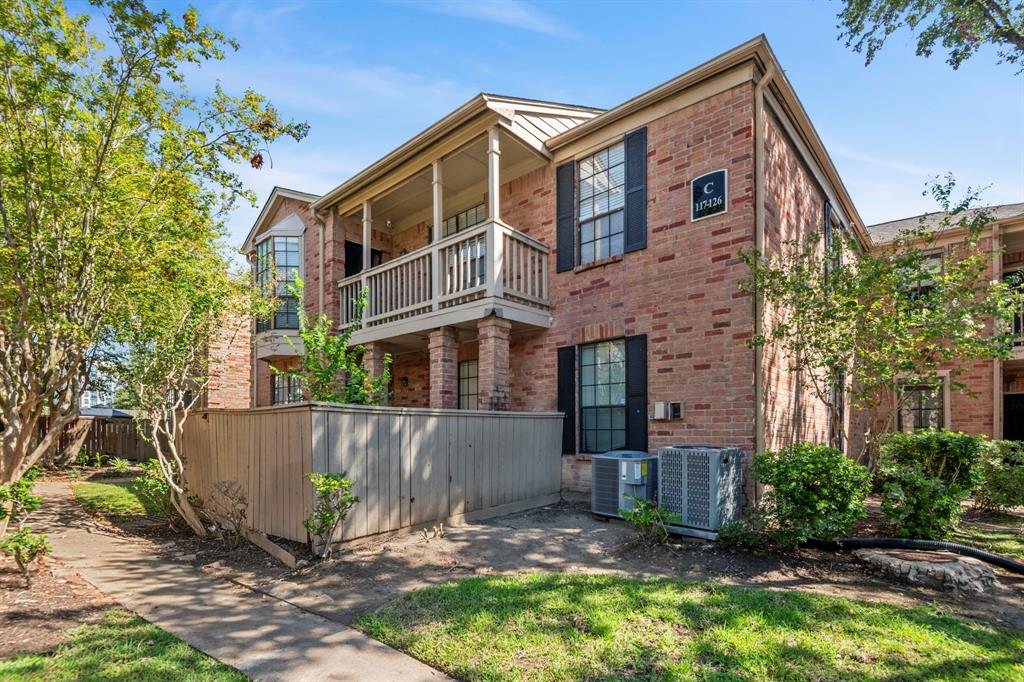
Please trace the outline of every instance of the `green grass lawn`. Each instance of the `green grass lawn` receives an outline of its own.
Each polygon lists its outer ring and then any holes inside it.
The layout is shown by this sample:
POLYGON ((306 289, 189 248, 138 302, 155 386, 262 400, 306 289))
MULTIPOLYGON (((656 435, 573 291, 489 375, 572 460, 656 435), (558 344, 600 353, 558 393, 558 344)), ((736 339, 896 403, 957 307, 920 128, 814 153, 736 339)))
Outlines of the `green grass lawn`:
POLYGON ((241 681, 247 679, 244 675, 192 648, 182 641, 139 618, 120 610, 106 612, 103 624, 83 626, 73 631, 68 640, 49 655, 26 655, 0 661, 0 680, 44 680, 48 682, 68 680, 136 680, 155 681, 166 680, 241 681))
POLYGON ((931 608, 904 608, 808 594, 688 583, 672 580, 635 580, 611 576, 565 575, 535 575, 515 577, 475 578, 412 592, 357 621, 357 628, 456 677, 471 680, 678 680, 701 679, 728 680, 1024 680, 1024 635, 952 617, 931 608))
POLYGON ((107 483, 99 482, 89 482, 74 484, 73 491, 75 499, 87 512, 113 518, 128 518, 148 516, 161 516, 164 512, 141 492, 136 481, 107 483))
POLYGON ((950 540, 966 544, 1009 557, 1024 560, 1024 532, 1020 518, 1007 514, 994 514, 984 519, 985 523, 970 521, 964 521, 961 526, 952 536, 950 540), (993 524, 1000 528, 992 528, 993 524))

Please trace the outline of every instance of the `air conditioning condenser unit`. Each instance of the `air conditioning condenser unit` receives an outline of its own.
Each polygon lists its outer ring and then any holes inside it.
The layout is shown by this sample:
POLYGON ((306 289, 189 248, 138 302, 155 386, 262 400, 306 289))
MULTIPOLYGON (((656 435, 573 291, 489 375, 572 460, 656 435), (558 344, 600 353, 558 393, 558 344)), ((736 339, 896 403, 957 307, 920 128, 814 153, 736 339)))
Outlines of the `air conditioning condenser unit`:
POLYGON ((655 499, 657 488, 658 458, 646 452, 619 450, 592 456, 592 513, 601 515, 621 518, 620 509, 633 509, 633 498, 651 500, 655 499))
POLYGON ((681 517, 680 524, 667 527, 674 533, 715 540, 718 536, 717 531, 723 524, 740 519, 742 499, 742 457, 739 448, 702 445, 679 445, 659 449, 658 499, 660 507, 681 517))

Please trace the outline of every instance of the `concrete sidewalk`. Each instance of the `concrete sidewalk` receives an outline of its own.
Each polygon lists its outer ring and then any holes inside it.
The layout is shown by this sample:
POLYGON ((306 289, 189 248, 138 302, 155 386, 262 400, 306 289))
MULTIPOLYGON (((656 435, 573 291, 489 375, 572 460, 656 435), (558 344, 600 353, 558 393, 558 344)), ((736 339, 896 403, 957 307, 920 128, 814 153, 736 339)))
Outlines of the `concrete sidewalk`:
POLYGON ((76 571, 91 584, 143 618, 186 641, 190 645, 258 680, 369 680, 436 681, 450 679, 439 672, 348 627, 222 581, 210 578, 187 563, 158 557, 144 546, 107 532, 91 521, 72 499, 69 484, 39 482, 35 491, 44 497, 43 507, 34 516, 33 528, 46 533, 54 551, 53 556, 76 571))

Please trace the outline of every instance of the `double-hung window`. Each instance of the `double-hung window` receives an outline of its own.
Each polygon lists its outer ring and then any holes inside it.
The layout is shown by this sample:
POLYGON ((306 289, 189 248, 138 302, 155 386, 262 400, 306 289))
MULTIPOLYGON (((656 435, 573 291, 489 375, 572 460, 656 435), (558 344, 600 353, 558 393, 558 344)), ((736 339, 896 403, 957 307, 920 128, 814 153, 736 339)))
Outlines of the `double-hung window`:
POLYGON ((580 346, 580 383, 581 451, 587 453, 597 453, 624 448, 626 444, 626 366, 625 339, 619 339, 580 346))
POLYGON ((442 237, 446 237, 482 223, 486 217, 485 205, 482 203, 477 205, 444 219, 442 223, 442 237))
POLYGON ((897 428, 901 431, 911 431, 921 429, 941 429, 944 425, 944 393, 942 382, 935 384, 927 383, 908 383, 901 386, 900 407, 897 417, 897 428))
POLYGON ((270 320, 257 322, 257 332, 273 329, 298 329, 297 311, 298 301, 291 291, 299 274, 300 246, 298 236, 275 236, 260 242, 257 246, 256 280, 261 292, 267 295, 273 294, 279 301, 279 307, 270 320))
POLYGON ((625 146, 622 141, 579 161, 578 219, 579 223, 579 264, 585 264, 624 253, 625 199, 625 146))
POLYGON ((911 300, 916 301, 926 301, 935 284, 934 276, 942 274, 943 264, 943 253, 940 251, 923 255, 920 264, 921 273, 917 282, 911 286, 909 293, 911 300))

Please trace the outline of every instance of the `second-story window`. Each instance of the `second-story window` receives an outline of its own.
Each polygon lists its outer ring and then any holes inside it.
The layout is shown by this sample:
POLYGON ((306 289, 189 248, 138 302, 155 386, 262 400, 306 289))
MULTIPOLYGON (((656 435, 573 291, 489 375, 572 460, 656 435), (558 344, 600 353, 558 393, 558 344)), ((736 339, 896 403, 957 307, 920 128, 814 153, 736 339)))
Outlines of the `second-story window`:
POLYGON ((579 161, 578 219, 579 223, 579 263, 584 264, 623 253, 625 213, 625 144, 621 142, 579 161))
POLYGON ((256 282, 261 291, 268 292, 273 291, 280 304, 271 320, 257 322, 257 331, 265 331, 270 328, 279 329, 298 329, 297 309, 298 301, 290 291, 298 276, 300 255, 299 236, 275 236, 257 244, 256 282), (276 278, 272 283, 271 278, 276 278))
POLYGON ((443 220, 441 233, 443 238, 474 226, 483 222, 486 217, 485 205, 482 203, 460 212, 443 220))

